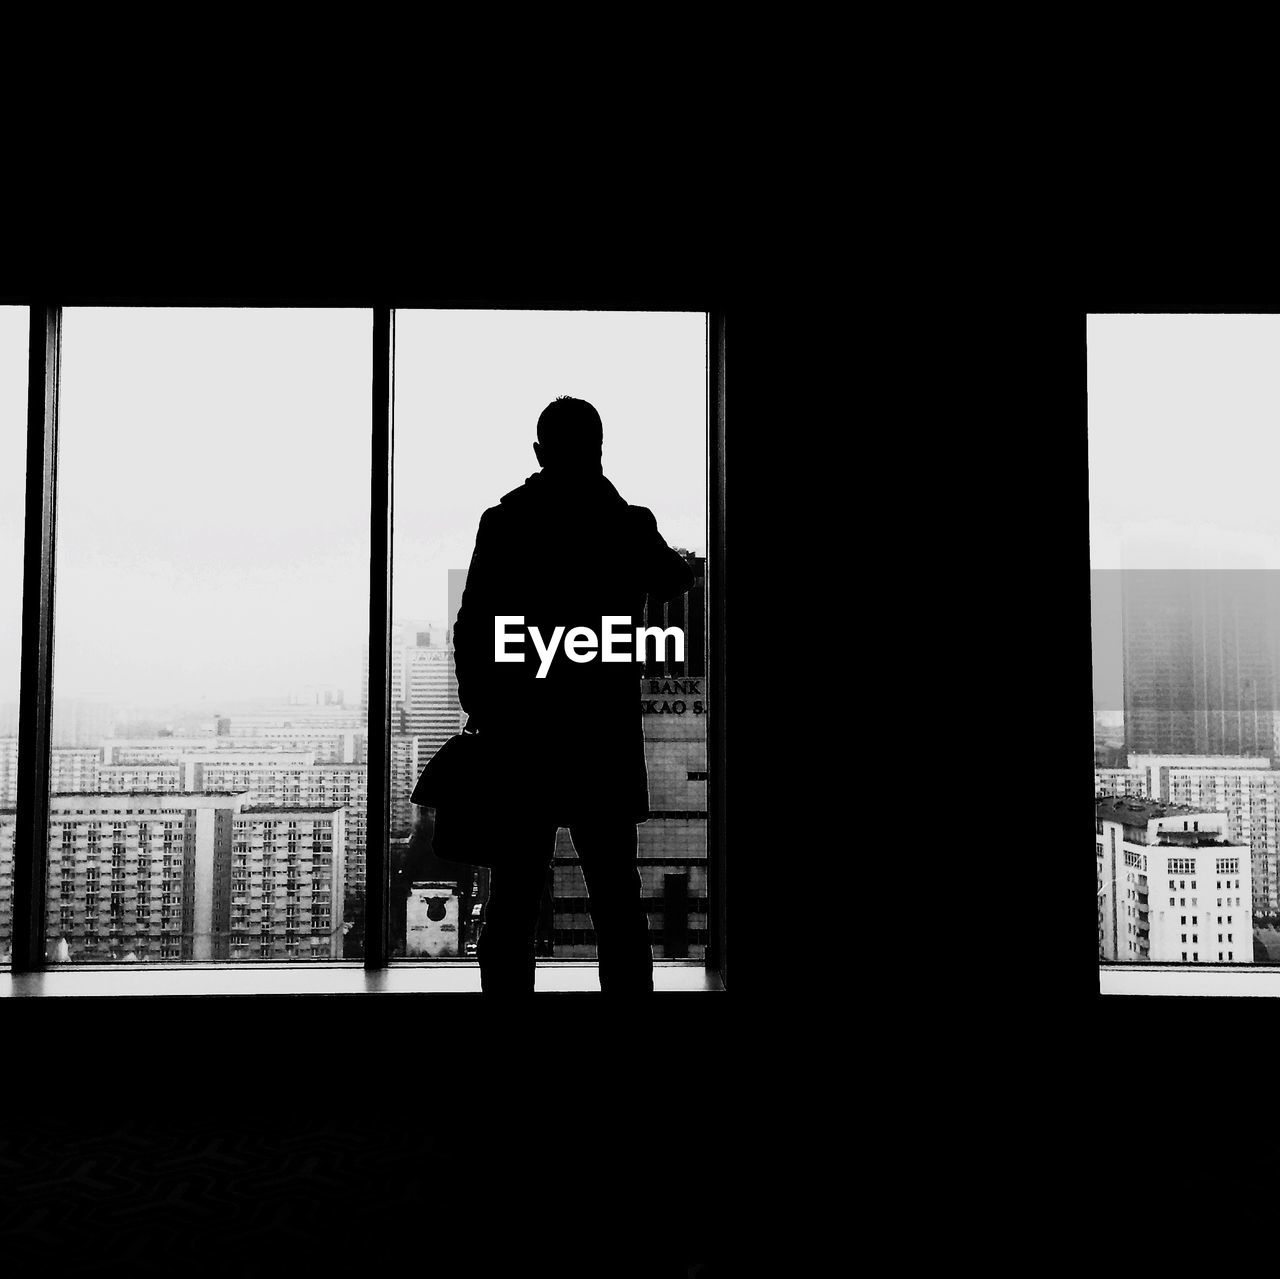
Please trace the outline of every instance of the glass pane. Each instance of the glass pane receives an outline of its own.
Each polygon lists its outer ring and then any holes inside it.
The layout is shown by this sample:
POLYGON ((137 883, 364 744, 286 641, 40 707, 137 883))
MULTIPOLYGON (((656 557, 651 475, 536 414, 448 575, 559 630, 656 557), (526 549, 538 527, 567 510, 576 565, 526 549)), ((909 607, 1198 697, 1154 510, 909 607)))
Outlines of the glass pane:
MULTIPOLYGON (((639 874, 654 957, 700 959, 705 953, 707 926, 705 604, 706 510, 706 323, 701 313, 478 311, 398 311, 396 323, 393 729, 392 945, 395 956, 472 958, 484 922, 491 870, 442 858, 434 844, 438 811, 408 801, 415 779, 440 746, 465 723, 453 657, 454 628, 483 513, 544 468, 533 450, 540 415, 557 397, 571 396, 593 405, 602 420, 602 471, 626 503, 652 510, 658 534, 688 565, 690 587, 665 600, 640 598, 635 623, 679 628, 686 651, 629 668, 635 699, 634 739, 648 770, 648 817, 638 827, 639 874)), ((544 959, 594 959, 596 942, 583 871, 567 826, 543 835, 548 818, 536 798, 526 807, 533 819, 512 836, 522 857, 550 864, 535 930, 535 953, 544 959)), ((578 751, 562 727, 589 723, 591 694, 586 693, 543 726, 529 749, 532 756, 578 751)), ((567 554, 600 571, 594 548, 569 546, 567 554)), ((502 785, 494 784, 494 805, 512 802, 502 785)))
POLYGON ((366 310, 68 308, 63 327, 47 955, 51 962, 193 963, 333 960, 362 954, 367 722, 355 696, 368 623, 371 316, 366 310))
POLYGON ((1102 962, 1228 965, 1280 963, 1280 769, 1276 768, 1280 719, 1280 515, 1272 493, 1280 399, 1280 317, 1272 315, 1100 315, 1087 320, 1098 956, 1102 962))
POLYGON ((17 743, 21 657, 21 602, 23 583, 23 545, 25 514, 25 466, 28 359, 29 311, 25 307, 0 306, 0 944, 6 965, 11 958, 13 862, 17 788, 17 743))

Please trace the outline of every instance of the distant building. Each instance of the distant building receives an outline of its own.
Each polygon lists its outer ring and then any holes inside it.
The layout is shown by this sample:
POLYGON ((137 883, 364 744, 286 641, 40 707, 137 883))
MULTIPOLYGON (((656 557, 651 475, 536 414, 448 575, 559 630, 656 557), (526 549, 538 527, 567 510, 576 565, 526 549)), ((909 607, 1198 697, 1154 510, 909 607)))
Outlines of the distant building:
POLYGON ((1234 840, 1251 848, 1254 911, 1259 915, 1280 913, 1280 771, 1240 768, 1196 767, 1170 770, 1170 794, 1175 803, 1209 808, 1226 813, 1228 834, 1234 840))
POLYGON ((1265 597, 1260 575, 1225 571, 1127 570, 1122 578, 1124 729, 1129 752, 1158 754, 1267 756, 1275 749, 1275 687, 1269 600, 1265 597))
MULTIPOLYGON (((50 753, 50 791, 92 791, 98 788, 98 772, 101 749, 71 747, 55 748, 50 753)), ((18 781, 18 742, 16 736, 0 738, 0 805, 16 805, 18 781)))
POLYGON ((447 739, 461 731, 466 719, 459 700, 451 647, 422 646, 407 647, 404 651, 404 685, 403 732, 418 738, 425 759, 429 759, 447 739))
POLYGON ((366 733, 366 718, 360 711, 329 707, 286 706, 278 710, 262 710, 229 715, 230 733, 223 735, 235 738, 308 739, 313 742, 322 740, 342 743, 347 737, 355 738, 366 733))
MULTIPOLYGON (((647 662, 637 688, 644 730, 650 804, 649 819, 637 828, 642 892, 650 926, 650 942, 655 958, 705 958, 708 924, 707 837, 707 731, 709 704, 705 659, 705 558, 687 555, 696 576, 692 591, 664 605, 648 606, 646 626, 679 626, 686 631, 686 659, 647 662)), ((553 866, 553 950, 555 958, 591 958, 596 956, 596 939, 589 912, 587 889, 569 832, 561 828, 557 836, 553 866)))
POLYGON ((424 752, 421 745, 422 739, 416 736, 396 733, 391 736, 391 767, 390 790, 391 802, 390 829, 393 836, 406 837, 412 833, 415 822, 415 807, 409 800, 419 775, 434 751, 424 752))
POLYGON ((1148 795, 1146 771, 1140 769, 1120 768, 1103 768, 1095 767, 1095 797, 1099 798, 1107 796, 1127 796, 1144 797, 1148 795))
POLYGON ((174 792, 189 789, 183 785, 182 769, 179 764, 132 764, 100 765, 97 771, 97 785, 94 789, 101 793, 118 793, 138 791, 174 792))
POLYGON ((1244 770, 1263 772, 1271 768, 1272 762, 1270 756, 1246 756, 1178 754, 1144 754, 1131 752, 1127 758, 1128 770, 1140 772, 1145 779, 1146 794, 1154 799, 1169 802, 1174 799, 1171 789, 1171 775, 1174 770, 1209 769, 1244 770))
POLYGON ((307 684, 290 689, 287 702, 292 706, 344 707, 344 691, 335 685, 325 684, 307 684))
POLYGON ((218 923, 226 938, 228 959, 334 959, 343 957, 342 937, 345 828, 345 809, 340 805, 319 803, 298 805, 245 805, 235 818, 233 852, 226 879, 217 886, 218 923))
MULTIPOLYGON (((390 712, 392 733, 418 736, 431 754, 450 736, 459 731, 465 720, 458 698, 452 656, 451 633, 447 627, 428 621, 399 621, 393 624, 390 663, 391 700, 390 712)), ((368 652, 363 663, 361 707, 366 715, 368 710, 368 652)))
POLYGON ((1149 799, 1156 803, 1177 804, 1226 814, 1228 836, 1251 849, 1253 909, 1259 915, 1280 914, 1280 771, 1272 770, 1268 758, 1209 756, 1152 756, 1130 755, 1128 769, 1095 769, 1095 795, 1149 799))
MULTIPOLYGON (((51 800, 46 928, 49 958, 81 962, 123 961, 191 963, 255 959, 329 959, 341 956, 343 810, 338 806, 276 807, 246 805, 244 793, 136 792, 118 795, 58 794, 51 800)), ((0 808, 0 947, 10 948, 14 808, 0 808)))
MULTIPOLYGON (((111 735, 118 710, 116 705, 99 699, 63 697, 55 696, 52 709, 51 723, 52 745, 56 747, 73 747, 94 745, 102 739, 111 735)), ((19 727, 20 700, 12 700, 0 703, 0 737, 17 737, 19 727)))
MULTIPOLYGON (((217 958, 214 930, 214 877, 217 864, 231 855, 231 815, 243 804, 243 796, 135 792, 108 796, 89 792, 52 795, 50 809, 46 929, 51 959, 62 951, 73 963, 133 959, 199 963, 217 958)), ((12 884, 12 833, 17 813, 9 807, 0 811, 0 826, 11 830, 0 843, 0 854, 7 858, 0 872, 5 888, 12 884)), ((0 920, 4 947, 9 946, 11 919, 7 911, 0 920)))
POLYGON ((1226 813, 1117 797, 1095 801, 1096 833, 1098 952, 1100 960, 1205 963, 1252 963, 1252 887, 1249 849, 1229 838, 1226 813))
POLYGON ((195 766, 195 786, 205 790, 232 789, 243 792, 249 805, 304 808, 339 806, 343 808, 340 888, 348 905, 363 896, 366 865, 367 818, 367 766, 350 764, 282 764, 271 761, 241 762, 223 765, 211 758, 195 766))

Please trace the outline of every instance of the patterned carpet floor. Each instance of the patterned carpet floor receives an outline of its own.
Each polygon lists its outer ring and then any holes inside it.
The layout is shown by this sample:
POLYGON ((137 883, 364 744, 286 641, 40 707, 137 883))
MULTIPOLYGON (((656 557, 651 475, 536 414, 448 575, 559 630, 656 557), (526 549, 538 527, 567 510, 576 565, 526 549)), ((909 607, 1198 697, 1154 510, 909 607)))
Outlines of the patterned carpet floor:
POLYGON ((311 1276, 452 1279, 547 1275, 563 1279, 707 1279, 760 1273, 760 1231, 779 1224, 776 1134, 792 1127, 764 1114, 761 1106, 794 1109, 794 1094, 761 1066, 777 1037, 730 1031, 714 1005, 694 1000, 589 1014, 570 1002, 543 1001, 522 1014, 406 999, 335 1005, 267 1000, 105 1003, 101 1008, 67 1001, 12 1001, 1 1038, 17 1068, 0 1080, 0 1274, 7 1276, 311 1276))
POLYGON ((366 1273, 474 1276, 530 1274, 712 1279, 728 1272, 708 1257, 707 1222, 687 1176, 663 1179, 659 1161, 645 1160, 628 1181, 608 1159, 532 1126, 506 1147, 484 1132, 437 1123, 430 1113, 383 1124, 236 1125, 223 1116, 188 1118, 179 1123, 126 1122, 110 1125, 86 1119, 13 1125, 0 1138, 0 1268, 6 1273, 129 1275, 212 1273, 229 1276, 366 1273))

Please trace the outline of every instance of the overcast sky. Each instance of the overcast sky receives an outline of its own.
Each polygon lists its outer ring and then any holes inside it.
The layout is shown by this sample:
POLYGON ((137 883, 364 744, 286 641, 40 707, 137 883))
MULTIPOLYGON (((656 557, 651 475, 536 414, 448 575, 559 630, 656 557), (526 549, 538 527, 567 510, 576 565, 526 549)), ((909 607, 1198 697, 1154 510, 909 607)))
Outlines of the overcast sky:
POLYGON ((705 319, 701 313, 503 312, 397 312, 394 594, 397 616, 447 619, 447 569, 468 567, 481 513, 539 468, 532 449, 539 413, 558 395, 571 395, 593 403, 603 419, 603 469, 629 503, 651 507, 668 542, 704 554, 706 548, 705 319))
MULTIPOLYGON (((282 695, 301 683, 337 683, 358 697, 368 601, 370 312, 359 311, 67 308, 63 325, 54 696, 93 696, 134 703, 189 701, 214 710, 219 699, 282 695)), ((467 567, 480 513, 537 468, 531 447, 540 410, 558 394, 593 401, 605 422, 604 471, 629 501, 652 507, 669 542, 705 553, 705 326, 702 314, 567 312, 400 312, 397 317, 394 610, 397 617, 446 619, 448 569, 467 567)), ((17 695, 22 551, 27 315, 23 308, 0 308, 0 589, 13 605, 0 611, 0 697, 17 695)))
POLYGON ((1095 706, 1120 705, 1119 576, 1105 571, 1126 568, 1280 569, 1280 315, 1100 315, 1087 317, 1087 352, 1090 551, 1094 577, 1095 706))
POLYGON ((1087 318, 1089 492, 1092 566, 1096 568, 1280 568, 1280 315, 1100 315, 1087 318))
POLYGON ((0 701, 17 697, 20 650, 20 621, 22 578, 22 545, 24 510, 26 397, 28 333, 27 309, 13 306, 0 306, 0 701))

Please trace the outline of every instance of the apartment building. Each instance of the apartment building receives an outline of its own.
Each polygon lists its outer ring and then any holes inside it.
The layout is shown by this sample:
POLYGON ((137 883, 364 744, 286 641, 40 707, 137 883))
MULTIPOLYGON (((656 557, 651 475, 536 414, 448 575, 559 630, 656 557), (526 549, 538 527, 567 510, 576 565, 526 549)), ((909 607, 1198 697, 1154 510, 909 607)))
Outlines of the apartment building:
POLYGON ((340 805, 322 803, 297 805, 245 804, 234 817, 231 858, 224 874, 214 886, 220 936, 226 936, 226 957, 232 960, 258 959, 314 960, 342 958, 345 809, 340 805))
MULTIPOLYGON (((54 796, 51 803, 46 918, 49 960, 56 962, 222 962, 245 959, 330 959, 342 956, 342 891, 345 811, 338 805, 271 806, 249 804, 245 792, 131 792, 114 795, 87 793, 54 796)), ((13 846, 16 809, 0 807, 0 947, 10 947, 13 846)))
POLYGON ((1095 801, 1096 834, 1098 953, 1101 960, 1135 962, 1252 963, 1252 887, 1250 849, 1230 839, 1226 812, 1210 812, 1198 807, 1115 796, 1095 801))

